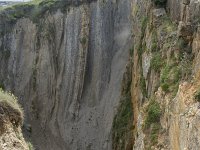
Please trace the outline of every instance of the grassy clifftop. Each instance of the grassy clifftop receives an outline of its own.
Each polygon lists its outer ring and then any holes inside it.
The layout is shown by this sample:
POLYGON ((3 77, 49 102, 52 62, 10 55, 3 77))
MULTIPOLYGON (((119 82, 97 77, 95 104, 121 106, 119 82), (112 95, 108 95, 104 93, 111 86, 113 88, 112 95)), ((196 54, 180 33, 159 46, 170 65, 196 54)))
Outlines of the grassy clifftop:
POLYGON ((14 5, 3 8, 1 6, 0 11, 0 21, 1 19, 0 26, 0 36, 2 36, 11 31, 13 26, 17 21, 18 19, 23 18, 28 18, 33 22, 37 24, 41 18, 43 18, 46 13, 53 13, 59 9, 61 12, 66 13, 68 10, 69 12, 70 7, 76 7, 83 4, 90 3, 97 0, 94 0, 50 0, 33 0, 33 1, 14 5))

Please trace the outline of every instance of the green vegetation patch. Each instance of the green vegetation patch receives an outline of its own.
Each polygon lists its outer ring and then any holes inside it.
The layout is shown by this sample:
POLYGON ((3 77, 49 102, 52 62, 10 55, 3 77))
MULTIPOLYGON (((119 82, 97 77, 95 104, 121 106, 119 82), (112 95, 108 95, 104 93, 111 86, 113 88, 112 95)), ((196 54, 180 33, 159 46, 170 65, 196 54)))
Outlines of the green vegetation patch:
POLYGON ((148 21, 148 19, 149 18, 145 17, 142 19, 141 26, 141 35, 138 47, 138 54, 139 60, 141 63, 142 57, 142 55, 144 51, 145 48, 146 50, 146 45, 147 44, 143 43, 143 41, 145 34, 146 29, 148 21))
POLYGON ((164 90, 162 91, 168 92, 172 92, 176 93, 178 89, 179 82, 181 79, 181 71, 180 67, 175 64, 171 64, 173 65, 167 65, 162 69, 161 74, 160 81, 161 79, 161 88, 164 90))
MULTIPOLYGON (((6 7, 2 9, 1 7, 0 12, 0 18, 1 22, 0 27, 0 36, 4 35, 12 30, 13 25, 15 24, 18 19, 23 18, 28 18, 33 21, 33 22, 38 24, 39 23, 41 19, 43 19, 46 13, 53 13, 57 11, 59 9, 64 13, 68 11, 69 10, 69 6, 77 6, 87 2, 88 1, 79 1, 57 0, 34 0, 30 2, 22 3, 6 7)), ((93 0, 89 1, 92 2, 93 0)))
POLYGON ((158 44, 157 41, 158 43, 157 36, 157 31, 156 33, 155 28, 152 32, 152 39, 151 52, 157 52, 158 50, 158 44))
POLYGON ((159 72, 161 68, 162 67, 164 62, 163 61, 160 53, 154 53, 150 63, 151 68, 155 70, 157 72, 159 72))
POLYGON ((145 141, 145 145, 146 149, 151 149, 151 146, 155 145, 158 141, 158 137, 160 129, 161 129, 160 120, 162 112, 160 106, 158 102, 156 102, 154 98, 152 98, 149 103, 149 104, 146 109, 146 115, 144 127, 144 133, 146 134, 145 141))
POLYGON ((161 115, 161 109, 159 103, 157 102, 153 99, 154 100, 151 100, 147 108, 147 116, 145 120, 145 128, 149 128, 151 125, 151 124, 155 123, 159 123, 161 115))
POLYGON ((119 106, 118 112, 114 119, 113 126, 113 132, 112 136, 113 144, 113 149, 116 150, 123 150, 127 149, 127 143, 132 143, 133 126, 133 111, 131 99, 131 97, 130 95, 121 100, 120 108, 119 106), (129 140, 131 141, 128 141, 129 140))
POLYGON ((158 141, 158 137, 160 129, 161 129, 161 125, 158 123, 153 123, 151 127, 150 138, 151 145, 155 145, 158 141))
POLYGON ((112 149, 115 150, 132 150, 133 146, 133 141, 134 143, 133 136, 133 106, 131 98, 130 89, 131 91, 131 63, 130 63, 126 72, 124 75, 123 80, 121 96, 120 104, 118 108, 117 112, 113 121, 112 130, 112 149))

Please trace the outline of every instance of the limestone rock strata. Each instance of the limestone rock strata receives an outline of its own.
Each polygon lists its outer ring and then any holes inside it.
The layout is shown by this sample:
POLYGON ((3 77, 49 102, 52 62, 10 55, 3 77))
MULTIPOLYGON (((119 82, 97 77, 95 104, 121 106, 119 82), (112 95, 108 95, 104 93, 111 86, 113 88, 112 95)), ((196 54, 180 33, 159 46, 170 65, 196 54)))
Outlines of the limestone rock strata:
POLYGON ((32 128, 31 133, 28 134, 31 138, 36 149, 47 150, 62 150, 66 149, 81 150, 91 149, 100 150, 106 150, 111 149, 111 132, 112 122, 118 106, 121 92, 121 83, 126 64, 128 60, 129 49, 132 45, 131 34, 132 29, 131 12, 131 0, 118 1, 106 0, 99 0, 90 3, 85 2, 80 5, 69 5, 67 12, 63 13, 59 8, 54 12, 46 12, 42 18, 38 18, 36 23, 27 17, 22 18, 17 20, 15 24, 4 35, 0 36, 0 80, 7 90, 11 90, 20 98, 26 114, 25 123, 32 128))

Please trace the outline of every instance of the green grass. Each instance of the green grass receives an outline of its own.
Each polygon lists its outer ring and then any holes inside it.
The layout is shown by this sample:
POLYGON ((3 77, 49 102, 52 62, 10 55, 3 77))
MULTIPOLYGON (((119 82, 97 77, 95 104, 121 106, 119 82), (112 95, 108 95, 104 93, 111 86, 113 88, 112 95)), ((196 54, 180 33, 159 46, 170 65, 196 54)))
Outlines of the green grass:
POLYGON ((151 145, 155 145, 158 141, 158 137, 159 131, 161 127, 162 126, 158 123, 153 123, 155 124, 152 124, 150 135, 150 139, 151 145))
POLYGON ((175 64, 170 64, 172 65, 167 65, 162 69, 161 74, 160 80, 161 84, 161 87, 163 91, 168 92, 173 92, 173 93, 177 92, 178 88, 179 81, 181 80, 181 71, 179 66, 175 64))
POLYGON ((159 53, 154 53, 152 58, 151 61, 150 65, 152 69, 153 69, 157 72, 159 72, 161 68, 162 67, 164 62, 163 61, 161 57, 161 54, 159 53))
POLYGON ((143 38, 145 34, 146 26, 147 28, 148 19, 149 18, 146 17, 142 18, 141 31, 141 37, 143 38))
POLYGON ((158 141, 158 138, 159 132, 161 128, 160 120, 162 113, 162 111, 159 104, 155 99, 154 96, 152 99, 151 97, 149 104, 146 109, 146 115, 144 124, 143 128, 145 135, 146 133, 145 142, 144 140, 146 149, 151 149, 151 146, 155 145, 158 141))
POLYGON ((158 44, 157 41, 158 43, 157 37, 157 33, 155 29, 153 29, 152 34, 152 41, 151 52, 157 52, 158 50, 158 44))

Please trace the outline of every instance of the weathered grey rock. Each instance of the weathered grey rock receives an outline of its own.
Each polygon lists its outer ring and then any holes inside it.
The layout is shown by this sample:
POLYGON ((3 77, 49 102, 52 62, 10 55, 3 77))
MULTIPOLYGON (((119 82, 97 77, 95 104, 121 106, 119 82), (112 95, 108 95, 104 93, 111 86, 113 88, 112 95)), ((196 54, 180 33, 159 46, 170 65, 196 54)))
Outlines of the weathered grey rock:
POLYGON ((26 113, 26 122, 31 124, 32 130, 31 138, 36 149, 47 150, 84 150, 88 149, 103 150, 111 150, 111 130, 113 118, 119 103, 121 83, 126 64, 128 60, 129 49, 132 45, 131 34, 131 4, 130 0, 125 0, 114 3, 110 0, 106 1, 99 1, 88 4, 84 4, 77 7, 70 7, 68 12, 64 14, 59 11, 52 14, 47 13, 43 18, 38 18, 39 24, 37 25, 30 20, 26 18, 18 20, 11 32, 0 38, 0 47, 3 47, 0 52, 0 80, 6 85, 6 89, 13 91, 21 100, 26 113))
POLYGON ((182 6, 182 0, 168 0, 167 3, 167 11, 169 12, 170 16, 171 17, 173 21, 178 22, 181 20, 181 16, 182 6))
POLYGON ((147 75, 148 75, 150 69, 150 65, 151 59, 152 58, 151 55, 152 54, 144 53, 142 57, 142 61, 143 75, 145 79, 147 79, 147 75))
POLYGON ((161 17, 162 17, 166 16, 166 12, 164 8, 160 8, 158 9, 154 9, 153 12, 153 22, 154 26, 158 27, 159 26, 162 24, 161 17))
POLYGON ((166 15, 166 12, 164 8, 157 8, 159 9, 154 9, 153 12, 154 18, 158 18, 163 16, 166 15))

